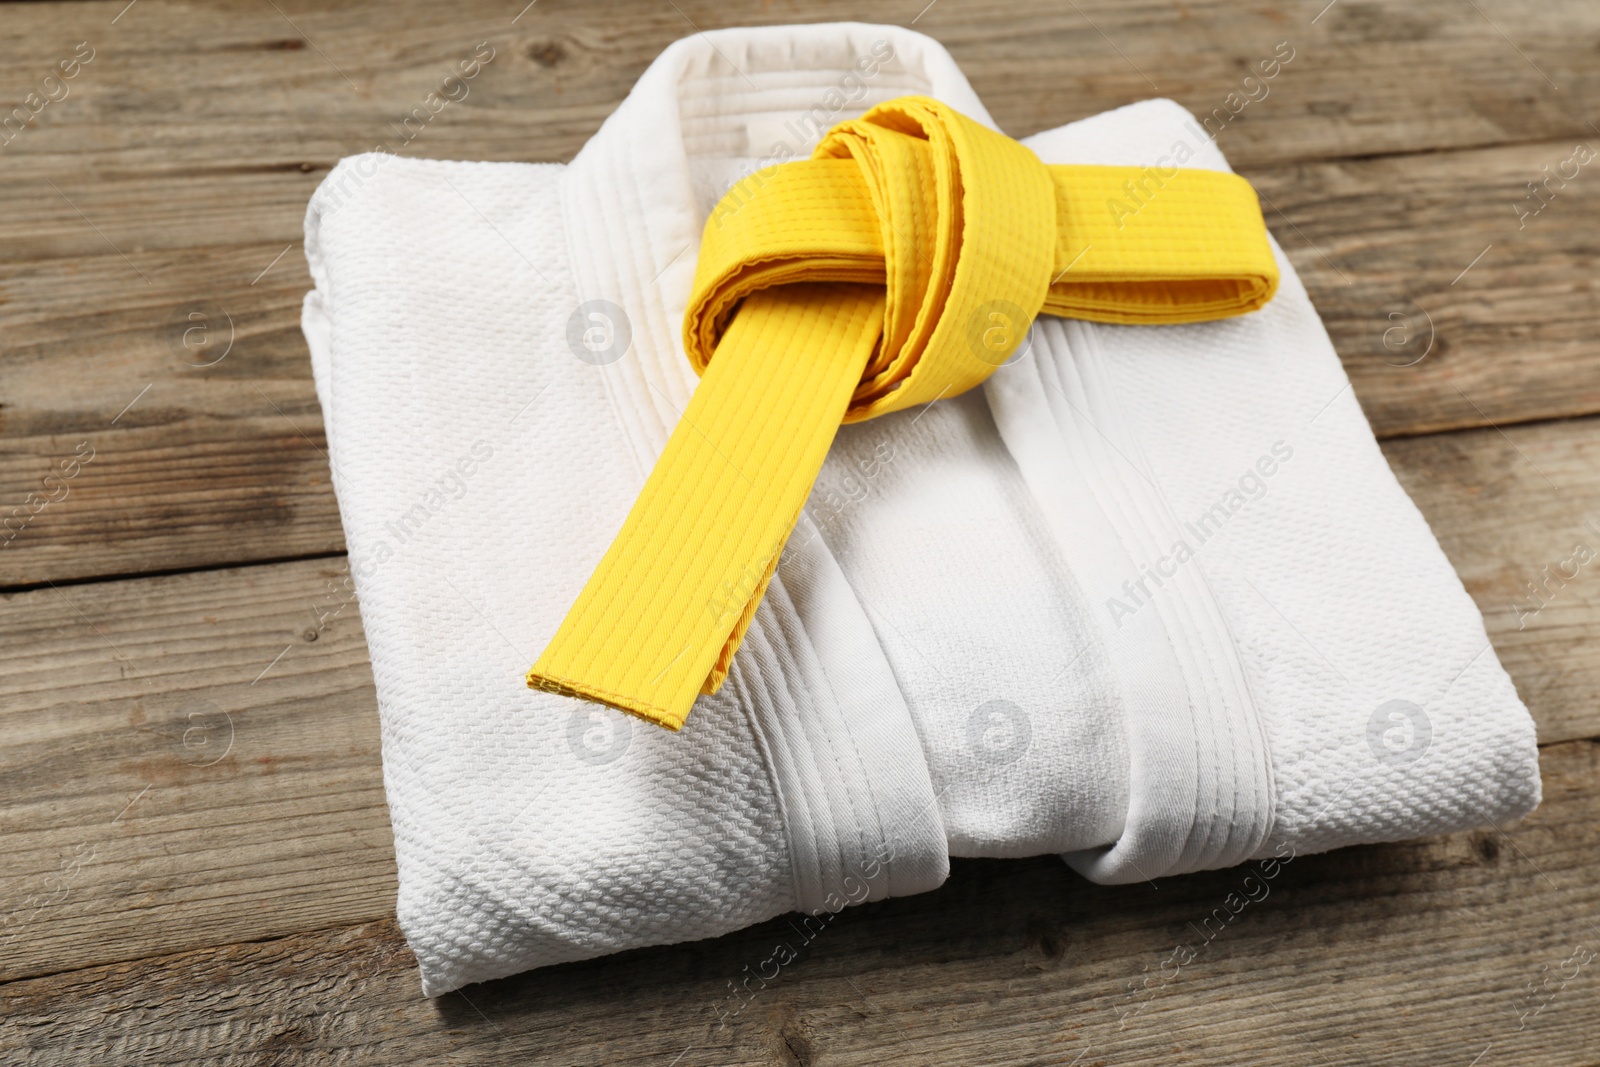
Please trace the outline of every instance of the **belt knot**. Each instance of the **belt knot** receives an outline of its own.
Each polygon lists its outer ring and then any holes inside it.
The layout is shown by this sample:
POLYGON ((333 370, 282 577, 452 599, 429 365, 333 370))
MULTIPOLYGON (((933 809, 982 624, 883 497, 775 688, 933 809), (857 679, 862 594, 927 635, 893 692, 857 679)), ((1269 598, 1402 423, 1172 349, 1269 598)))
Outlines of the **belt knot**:
POLYGON ((958 394, 979 384, 1006 360, 1042 306, 1052 279, 1056 242, 1056 194, 1049 170, 1031 150, 932 99, 906 96, 874 107, 860 118, 835 125, 807 161, 777 165, 751 176, 716 211, 707 225, 684 329, 685 349, 696 370, 704 374, 731 318, 747 296, 796 281, 866 284, 882 294, 882 336, 852 393, 844 422, 853 422, 958 394))

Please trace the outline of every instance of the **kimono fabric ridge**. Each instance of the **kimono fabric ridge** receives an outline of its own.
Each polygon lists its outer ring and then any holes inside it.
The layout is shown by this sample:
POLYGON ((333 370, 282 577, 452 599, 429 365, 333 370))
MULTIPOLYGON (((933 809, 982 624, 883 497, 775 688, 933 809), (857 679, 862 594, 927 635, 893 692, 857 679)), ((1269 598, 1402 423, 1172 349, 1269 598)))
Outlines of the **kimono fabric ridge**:
POLYGON ((1248 182, 1227 172, 1173 169, 1133 222, 1092 210, 1147 177, 1143 168, 1044 164, 1030 149, 931 98, 911 96, 889 101, 832 128, 809 159, 760 170, 727 195, 708 220, 683 329, 685 349, 701 381, 614 541, 527 677, 529 687, 609 705, 673 730, 681 729, 697 697, 720 689, 840 426, 961 394, 981 384, 1010 357, 1038 313, 1116 324, 1171 325, 1221 319, 1257 310, 1273 298, 1279 275, 1256 197, 1248 182))

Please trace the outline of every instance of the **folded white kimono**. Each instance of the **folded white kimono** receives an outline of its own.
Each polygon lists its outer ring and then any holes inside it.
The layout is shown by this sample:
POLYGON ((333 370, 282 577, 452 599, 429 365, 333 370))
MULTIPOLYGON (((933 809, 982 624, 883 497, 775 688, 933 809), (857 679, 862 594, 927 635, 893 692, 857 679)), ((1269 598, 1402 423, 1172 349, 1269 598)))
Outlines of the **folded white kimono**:
MULTIPOLYGON (((1385 464, 1323 328, 1287 260, 1278 296, 1258 314, 1194 326, 1123 327, 1041 318, 1023 352, 975 392, 843 429, 725 685, 675 735, 601 707, 528 689, 523 679, 615 534, 696 382, 678 340, 703 222, 723 191, 758 166, 804 156, 826 127, 900 94, 932 95, 982 123, 992 121, 942 46, 907 29, 852 24, 720 31, 673 44, 570 165, 438 162, 371 154, 342 161, 310 202, 305 245, 316 283, 303 315, 376 682, 400 882, 398 911, 429 995, 524 969, 641 946, 714 936, 797 908, 823 922, 847 903, 930 890, 946 877, 950 855, 1016 857, 1055 852, 1097 882, 1142 881, 1269 856, 1432 834, 1522 815, 1540 798, 1534 729, 1451 566, 1385 464)), ((1028 138, 1044 162, 1227 168, 1202 128, 1177 104, 1156 99, 1028 138)))

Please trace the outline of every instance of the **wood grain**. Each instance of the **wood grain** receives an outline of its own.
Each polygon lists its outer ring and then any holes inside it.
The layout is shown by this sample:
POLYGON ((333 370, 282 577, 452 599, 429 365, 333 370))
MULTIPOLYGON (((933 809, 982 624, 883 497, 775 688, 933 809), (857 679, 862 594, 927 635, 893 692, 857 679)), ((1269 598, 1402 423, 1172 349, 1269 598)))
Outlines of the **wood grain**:
POLYGON ((1382 445, 1392 468, 1425 517, 1482 613, 1497 652, 1536 717, 1542 742, 1600 735, 1600 568, 1600 419, 1586 419, 1391 440, 1382 445))
POLYGON ((476 986, 429 1003, 419 997, 414 962, 390 921, 89 969, 7 985, 0 1049, 10 1063, 153 1062, 176 1065, 288 1063, 778 1065, 1167 1064, 1494 1064, 1551 1067, 1594 1063, 1593 1035, 1600 1027, 1600 886, 1591 875, 1600 860, 1600 744, 1572 741, 1543 751, 1544 806, 1517 826, 1297 858, 1248 885, 1244 868, 1175 878, 1152 885, 1101 887, 1080 881, 1057 860, 957 862, 949 884, 933 893, 849 909, 750 996, 734 1002, 728 989, 798 934, 784 918, 724 938, 553 968, 476 986), (1247 892, 1258 898, 1227 920, 1226 899, 1247 892))
MULTIPOLYGON (((0 63, 26 83, 90 37, 96 52, 60 99, 4 146, 10 207, 0 230, 0 518, 27 504, 55 463, 86 440, 98 455, 68 499, 50 505, 0 548, 0 587, 336 553, 343 548, 298 315, 309 280, 298 241, 306 199, 337 157, 372 147, 481 40, 497 49, 463 101, 448 106, 402 151, 413 156, 561 160, 582 144, 662 46, 696 26, 894 16, 849 4, 533 6, 514 25, 497 4, 356 6, 331 12, 253 5, 165 5, 147 0, 111 24, 120 3, 11 7, 0 63), (198 320, 209 343, 197 354, 181 342, 198 320)), ((1598 186, 1584 172, 1520 232, 1513 206, 1544 166, 1562 163, 1600 100, 1600 80, 1588 58, 1600 21, 1593 5, 1337 4, 1311 23, 1323 5, 1003 5, 969 1, 933 5, 916 24, 947 43, 1003 125, 1020 134, 1162 92, 1206 115, 1285 39, 1296 56, 1220 133, 1220 143, 1270 198, 1269 222, 1304 274, 1380 435, 1600 412, 1585 324, 1595 316, 1593 227, 1598 186), (1407 343, 1393 343, 1397 313, 1411 316, 1407 343), (1496 246, 1455 286, 1449 283, 1488 244, 1496 246), (1419 348, 1427 322, 1428 358, 1401 368, 1419 348)))
MULTIPOLYGON (((330 559, 34 590, 0 600, 0 695, 0 782, 9 801, 0 811, 0 904, 7 916, 0 938, 0 980, 388 916, 394 901, 393 855, 383 801, 375 702, 357 606, 344 586, 343 560, 330 559)), ((1530 706, 1545 744, 1600 734, 1600 418, 1391 441, 1385 449, 1484 613, 1498 653, 1530 706), (1522 591, 1548 564, 1569 558, 1579 540, 1596 549, 1596 559, 1539 606, 1522 591)))
POLYGON ((568 159, 664 47, 683 36, 718 27, 852 21, 906 24, 945 43, 1003 128, 1021 135, 1149 96, 1169 96, 1197 112, 1210 113, 1286 40, 1295 57, 1224 131, 1231 159, 1249 164, 1426 151, 1588 135, 1600 88, 1591 52, 1600 33, 1600 12, 1583 0, 1485 0, 1476 7, 1447 0, 1224 2, 981 0, 873 4, 855 0, 615 0, 600 6, 549 0, 530 6, 471 0, 443 7, 420 0, 323 6, 302 2, 143 2, 113 23, 124 2, 25 5, 10 11, 0 57, 16 96, 85 39, 96 51, 64 101, 47 106, 6 154, 51 160, 57 169, 88 154, 106 177, 118 171, 266 170, 368 150, 482 40, 497 54, 461 106, 488 123, 432 123, 415 147, 453 158, 568 159))
POLYGON ((0 873, 0 979, 145 955, 180 947, 229 942, 373 918, 393 909, 394 861, 379 764, 376 707, 358 611, 343 583, 343 562, 336 559, 42 590, 7 596, 0 614, 0 731, 1 839, 7 861, 0 873))
POLYGON ((1262 194, 1269 225, 1297 268, 1354 384, 1357 396, 1379 436, 1393 436, 1600 412, 1600 376, 1593 373, 1600 345, 1592 325, 1600 318, 1600 296, 1593 284, 1600 262, 1600 136, 1591 135, 1593 162, 1579 167, 1570 140, 1491 149, 1245 169, 1262 194), (1577 176, 1533 197, 1526 185, 1562 168, 1577 176))

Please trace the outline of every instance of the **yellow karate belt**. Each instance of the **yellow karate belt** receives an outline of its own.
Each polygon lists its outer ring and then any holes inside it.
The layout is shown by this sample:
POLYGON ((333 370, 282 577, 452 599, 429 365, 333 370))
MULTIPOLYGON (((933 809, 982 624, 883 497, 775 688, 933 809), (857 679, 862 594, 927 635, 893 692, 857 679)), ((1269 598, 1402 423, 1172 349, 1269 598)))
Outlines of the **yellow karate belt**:
POLYGON ((926 97, 902 97, 833 127, 809 159, 766 167, 735 187, 707 220, 684 328, 685 351, 702 380, 614 541, 526 679, 531 687, 607 704, 675 730, 682 726, 697 696, 720 688, 840 425, 955 396, 980 384, 1010 357, 1039 313, 1121 324, 1172 324, 1224 318, 1257 310, 1273 297, 1279 279, 1257 198, 1248 182, 1232 174, 1194 169, 1045 165, 1026 147, 926 97))

